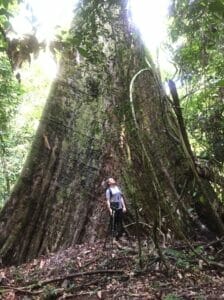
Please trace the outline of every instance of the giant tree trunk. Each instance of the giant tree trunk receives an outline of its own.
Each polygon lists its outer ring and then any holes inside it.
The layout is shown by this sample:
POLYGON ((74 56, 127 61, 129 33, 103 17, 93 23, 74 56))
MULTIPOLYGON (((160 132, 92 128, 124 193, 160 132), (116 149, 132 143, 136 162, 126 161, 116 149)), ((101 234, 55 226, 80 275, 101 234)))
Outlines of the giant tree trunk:
MULTIPOLYGON (((54 83, 41 119, 39 127, 25 166, 9 200, 0 214, 0 253, 5 264, 20 263, 45 253, 86 241, 93 241, 98 237, 103 236, 107 220, 107 214, 101 182, 105 177, 114 176, 121 185, 127 197, 127 205, 131 215, 133 206, 144 207, 141 217, 147 222, 159 223, 161 215, 165 216, 170 227, 177 236, 181 237, 185 234, 190 234, 193 221, 187 209, 193 204, 189 191, 192 186, 192 169, 187 156, 184 152, 177 120, 170 107, 154 67, 146 61, 144 48, 131 24, 127 13, 125 1, 94 1, 86 0, 73 25, 70 35, 70 47, 64 51, 58 76, 54 83)), ((223 225, 216 214, 211 214, 218 233, 223 233, 223 225)))

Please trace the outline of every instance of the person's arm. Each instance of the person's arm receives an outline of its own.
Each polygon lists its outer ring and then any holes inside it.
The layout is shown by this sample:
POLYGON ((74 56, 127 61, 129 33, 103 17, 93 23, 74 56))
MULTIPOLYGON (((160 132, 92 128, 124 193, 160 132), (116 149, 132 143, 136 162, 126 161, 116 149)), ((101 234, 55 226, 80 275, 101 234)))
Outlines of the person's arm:
POLYGON ((121 201, 122 205, 122 209, 125 214, 126 210, 127 212, 126 207, 123 195, 122 194, 121 201))
POLYGON ((110 202, 107 198, 107 205, 110 215, 112 215, 112 210, 110 206, 110 202))
POLYGON ((110 206, 110 192, 108 189, 106 192, 106 199, 107 207, 109 211, 110 215, 112 215, 112 210, 110 206))

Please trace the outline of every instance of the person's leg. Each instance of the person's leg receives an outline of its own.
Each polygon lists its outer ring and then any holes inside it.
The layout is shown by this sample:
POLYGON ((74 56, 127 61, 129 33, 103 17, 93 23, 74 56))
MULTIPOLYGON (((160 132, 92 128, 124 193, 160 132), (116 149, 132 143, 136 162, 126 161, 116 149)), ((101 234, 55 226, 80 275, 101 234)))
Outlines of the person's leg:
POLYGON ((123 213, 122 209, 120 209, 116 211, 116 229, 117 235, 116 235, 118 239, 122 236, 123 232, 123 213))

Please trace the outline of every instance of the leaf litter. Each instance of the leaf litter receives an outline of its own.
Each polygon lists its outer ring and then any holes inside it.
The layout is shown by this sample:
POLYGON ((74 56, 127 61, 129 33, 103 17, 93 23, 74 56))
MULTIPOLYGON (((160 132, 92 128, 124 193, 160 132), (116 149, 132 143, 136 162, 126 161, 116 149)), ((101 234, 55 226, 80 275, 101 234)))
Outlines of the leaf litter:
POLYGON ((40 257, 22 265, 7 267, 0 269, 0 299, 13 300, 76 299, 80 300, 97 299, 115 299, 128 300, 149 299, 180 300, 184 299, 197 300, 224 299, 224 268, 222 264, 223 259, 222 242, 219 246, 219 249, 209 246, 204 243, 195 245, 193 253, 186 245, 177 242, 163 248, 163 258, 159 258, 158 251, 150 249, 147 245, 142 248, 141 257, 135 240, 125 240, 121 242, 111 241, 105 244, 101 239, 92 244, 86 243, 40 257), (212 263, 206 264, 205 259, 212 263), (199 258, 203 255, 203 260, 199 258))

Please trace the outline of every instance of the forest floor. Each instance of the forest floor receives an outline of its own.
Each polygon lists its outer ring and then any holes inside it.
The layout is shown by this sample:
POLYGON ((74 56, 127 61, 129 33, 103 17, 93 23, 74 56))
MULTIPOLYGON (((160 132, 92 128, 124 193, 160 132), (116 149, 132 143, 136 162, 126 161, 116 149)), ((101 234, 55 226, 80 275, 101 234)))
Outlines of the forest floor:
POLYGON ((44 256, 22 265, 0 269, 0 298, 10 300, 21 299, 25 300, 34 299, 76 299, 81 300, 98 299, 131 299, 135 300, 142 299, 161 299, 168 300, 195 299, 199 300, 208 299, 224 299, 224 267, 222 263, 224 256, 224 248, 221 241, 217 243, 198 242, 190 246, 183 243, 175 243, 161 247, 160 256, 152 243, 141 242, 142 248, 139 252, 139 243, 124 239, 118 243, 109 239, 104 246, 104 241, 100 240, 92 244, 77 245, 68 249, 44 256))

